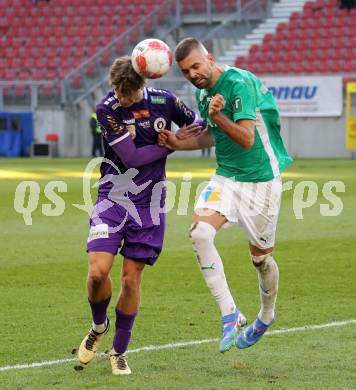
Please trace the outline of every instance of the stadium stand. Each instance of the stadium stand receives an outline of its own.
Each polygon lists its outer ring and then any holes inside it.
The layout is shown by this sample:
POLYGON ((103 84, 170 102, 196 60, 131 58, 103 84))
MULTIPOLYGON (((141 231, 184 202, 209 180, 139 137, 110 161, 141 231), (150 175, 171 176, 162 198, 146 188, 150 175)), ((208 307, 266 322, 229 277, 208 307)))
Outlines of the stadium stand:
MULTIPOLYGON (((104 6, 98 6, 96 0, 54 0, 47 2, 42 1, 38 2, 14 0, 0 0, 0 48, 2 55, 0 61, 0 79, 7 80, 49 80, 53 82, 42 87, 42 93, 48 96, 58 93, 58 82, 74 68, 117 36, 124 32, 129 22, 132 26, 136 21, 134 14, 129 21, 122 16, 131 14, 132 7, 140 7, 142 2, 131 1, 129 6, 125 3, 110 0, 106 1, 104 6)), ((21 97, 24 86, 13 88, 4 88, 4 94, 14 94, 21 97)), ((86 69, 86 75, 93 78, 96 73, 95 62, 86 69)), ((155 6, 151 0, 144 3, 144 12, 148 12, 155 6)), ((108 65, 110 60, 107 55, 101 59, 101 65, 108 65)), ((72 82, 74 86, 79 86, 81 81, 77 76, 72 82)), ((145 33, 149 34, 152 30, 152 25, 145 25, 145 33)), ((123 53, 123 47, 117 45, 116 50, 118 55, 123 53)))
MULTIPOLYGON (((80 89, 84 83, 89 84, 109 65, 114 55, 120 55, 127 51, 127 44, 134 44, 140 39, 153 33, 155 25, 151 19, 144 19, 141 28, 131 28, 150 12, 156 13, 157 21, 161 22, 166 19, 167 9, 161 6, 166 0, 133 0, 126 2, 115 0, 107 0, 104 5, 99 7, 97 0, 54 0, 46 1, 0 0, 0 80, 17 82, 2 86, 4 98, 21 99, 30 93, 30 85, 21 84, 20 81, 44 81, 39 87, 39 95, 48 100, 58 98, 61 94, 61 84, 63 79, 68 81, 70 89, 80 89), (115 42, 114 52, 101 49, 128 30, 127 42, 120 39, 115 42), (70 72, 84 62, 83 72, 70 72), (98 61, 86 61, 98 52, 100 56, 98 61)), ((318 0, 305 3, 303 12, 292 12, 288 22, 279 24, 274 34, 266 33, 261 44, 255 44, 250 47, 248 55, 235 57, 236 66, 248 69, 258 74, 284 74, 343 73, 346 80, 348 73, 356 72, 356 9, 341 9, 338 0, 318 0)), ((181 7, 183 14, 197 14, 206 12, 206 3, 200 0, 181 0, 181 7)), ((211 13, 229 14, 236 8, 236 0, 217 0, 211 2, 211 13)), ((171 2, 171 10, 174 11, 175 2, 171 2)))
MULTIPOLYGON (((31 93, 34 85, 38 88, 39 96, 48 101, 57 99, 61 95, 62 81, 69 84, 68 89, 78 89, 93 82, 98 74, 105 72, 113 57, 125 53, 128 49, 128 45, 133 45, 139 40, 152 34, 155 26, 167 21, 169 13, 174 16, 176 1, 133 0, 126 2, 115 0, 107 0, 104 5, 99 6, 97 0, 58 0, 42 1, 20 0, 0 0, 0 70, 0 80, 5 82, 0 86, 4 99, 15 103, 31 93), (102 50, 109 44, 127 31, 127 37, 115 41, 115 50, 102 50), (70 73, 84 62, 84 71, 70 73), (99 60, 87 61, 99 52, 100 56, 99 60), (155 18, 144 18, 152 12, 155 18), (140 26, 134 28, 135 24, 140 26)), ((197 14, 206 12, 206 3, 200 0, 181 0, 181 9, 184 14, 197 14)), ((211 2, 211 14, 219 13, 230 14, 236 9, 236 0, 219 0, 211 2)), ((242 6, 248 0, 242 0, 242 6)), ((268 1, 264 0, 260 4, 268 1)))
POLYGON ((252 45, 247 56, 238 56, 235 60, 235 65, 241 68, 246 68, 258 74, 290 74, 343 73, 347 79, 347 73, 356 72, 356 9, 348 10, 339 8, 338 0, 316 0, 318 1, 305 3, 302 13, 296 12, 292 13, 288 23, 280 23, 277 27, 275 34, 266 34, 261 45, 252 45))

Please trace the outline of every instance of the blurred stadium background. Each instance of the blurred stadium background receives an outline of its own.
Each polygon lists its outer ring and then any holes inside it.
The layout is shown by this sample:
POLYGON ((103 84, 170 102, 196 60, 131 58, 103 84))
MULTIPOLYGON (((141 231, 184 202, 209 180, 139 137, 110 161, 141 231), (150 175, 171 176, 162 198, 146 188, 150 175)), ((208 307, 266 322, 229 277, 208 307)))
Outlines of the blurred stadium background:
MULTIPOLYGON (((147 37, 156 37, 165 40, 173 49, 177 41, 187 36, 195 36, 203 40, 216 57, 218 63, 232 65, 250 70, 263 78, 281 102, 288 106, 304 99, 304 108, 308 105, 306 94, 316 86, 329 86, 327 94, 320 98, 314 111, 282 112, 284 138, 291 154, 295 157, 314 157, 343 158, 354 157, 351 145, 346 149, 346 84, 356 80, 356 8, 353 0, 318 0, 314 1, 294 0, 206 0, 133 0, 129 2, 117 0, 98 1, 94 0, 0 0, 0 156, 29 155, 33 143, 54 145, 53 153, 63 157, 89 156, 92 142, 89 127, 90 114, 98 101, 107 89, 107 74, 110 63, 116 57, 130 52, 137 42, 147 37), (329 96, 334 98, 334 109, 329 110, 329 96), (293 85, 299 88, 293 92, 293 85)), ((195 106, 192 89, 174 66, 169 75, 152 84, 173 90, 190 105, 195 106)), ((351 94, 351 113, 356 111, 356 98, 351 94)), ((38 154, 46 151, 38 147, 38 154)))

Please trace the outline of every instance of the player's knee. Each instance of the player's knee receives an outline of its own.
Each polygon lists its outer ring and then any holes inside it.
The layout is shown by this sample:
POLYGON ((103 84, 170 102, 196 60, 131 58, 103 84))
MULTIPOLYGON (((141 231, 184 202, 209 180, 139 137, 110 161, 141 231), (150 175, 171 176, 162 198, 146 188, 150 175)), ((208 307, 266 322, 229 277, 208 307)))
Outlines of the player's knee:
POLYGON ((107 258, 99 254, 94 252, 89 252, 89 257, 88 280, 93 283, 98 284, 104 283, 109 277, 109 275, 111 268, 111 262, 107 260, 107 258))
POLYGON ((263 273, 268 272, 271 267, 277 267, 277 265, 273 256, 272 252, 260 256, 256 256, 252 254, 250 254, 253 265, 261 272, 263 273))
POLYGON ((140 283, 138 278, 134 275, 127 274, 122 276, 121 281, 121 285, 123 292, 127 295, 131 295, 137 293, 140 287, 140 283))
POLYGON ((91 264, 88 274, 88 278, 92 283, 99 284, 104 283, 109 276, 109 274, 108 270, 105 269, 97 264, 91 264))
POLYGON ((214 227, 208 223, 200 221, 199 222, 192 224, 190 229, 189 236, 193 245, 194 246, 198 244, 210 243, 214 240, 216 233, 216 231, 214 227))
POLYGON ((99 268, 94 268, 89 271, 88 278, 92 283, 97 284, 101 284, 105 282, 108 277, 108 273, 107 273, 99 268))

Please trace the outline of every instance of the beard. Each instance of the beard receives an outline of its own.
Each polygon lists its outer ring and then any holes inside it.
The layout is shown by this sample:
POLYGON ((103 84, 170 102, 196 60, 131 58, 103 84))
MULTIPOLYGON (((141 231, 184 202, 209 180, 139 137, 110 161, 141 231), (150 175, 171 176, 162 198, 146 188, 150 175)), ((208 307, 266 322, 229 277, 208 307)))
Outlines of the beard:
POLYGON ((205 78, 206 77, 202 77, 200 78, 192 79, 191 81, 193 85, 199 89, 203 89, 207 87, 209 84, 209 79, 205 78))

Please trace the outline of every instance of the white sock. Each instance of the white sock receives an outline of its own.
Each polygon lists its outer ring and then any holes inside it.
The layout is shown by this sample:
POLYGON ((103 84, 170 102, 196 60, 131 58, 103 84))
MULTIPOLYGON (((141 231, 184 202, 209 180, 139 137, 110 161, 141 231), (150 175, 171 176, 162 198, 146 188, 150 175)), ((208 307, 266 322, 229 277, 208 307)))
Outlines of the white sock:
POLYGON ((262 322, 266 324, 270 324, 274 320, 275 314, 275 305, 277 297, 279 276, 279 272, 277 264, 271 254, 260 256, 252 256, 252 261, 256 268, 258 275, 260 297, 261 307, 258 317, 262 322))
POLYGON ((107 318, 106 321, 104 323, 100 324, 95 324, 93 321, 92 325, 92 329, 96 332, 99 333, 103 333, 106 329, 107 327, 107 318))
POLYGON ((205 222, 199 222, 191 227, 190 236, 192 243, 198 262, 207 285, 215 298, 218 305, 223 316, 233 313, 235 311, 236 307, 235 303, 229 289, 225 276, 223 264, 221 259, 214 244, 214 240, 216 233, 215 227, 205 222))

